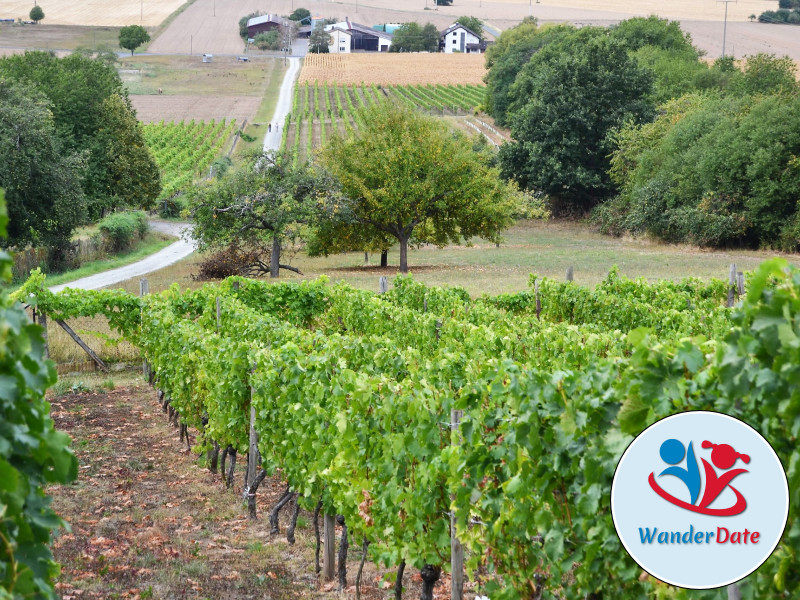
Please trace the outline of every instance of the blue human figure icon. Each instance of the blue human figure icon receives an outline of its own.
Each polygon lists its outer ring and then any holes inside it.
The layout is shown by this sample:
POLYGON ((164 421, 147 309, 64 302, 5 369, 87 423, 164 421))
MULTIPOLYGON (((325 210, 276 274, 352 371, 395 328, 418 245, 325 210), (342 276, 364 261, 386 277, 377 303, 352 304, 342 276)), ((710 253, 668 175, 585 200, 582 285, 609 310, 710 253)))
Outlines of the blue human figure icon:
POLYGON ((694 505, 700 493, 701 483, 700 472, 691 441, 687 451, 684 447, 683 443, 676 439, 668 439, 661 444, 660 451, 660 456, 666 463, 672 465, 661 472, 658 476, 668 475, 672 475, 677 477, 683 481, 687 487, 690 494, 690 503, 694 505), (686 468, 675 466, 682 461, 686 455, 686 468))

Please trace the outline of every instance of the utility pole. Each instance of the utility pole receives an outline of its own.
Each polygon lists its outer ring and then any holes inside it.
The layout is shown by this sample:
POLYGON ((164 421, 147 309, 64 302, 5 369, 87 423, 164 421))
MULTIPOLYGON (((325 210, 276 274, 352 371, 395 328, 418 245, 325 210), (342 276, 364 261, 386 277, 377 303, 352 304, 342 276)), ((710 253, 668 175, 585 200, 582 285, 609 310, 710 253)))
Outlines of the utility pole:
POLYGON ((724 23, 723 31, 722 52, 722 58, 726 57, 725 56, 726 42, 727 17, 728 9, 728 4, 732 2, 736 2, 738 0, 716 0, 725 4, 724 23))

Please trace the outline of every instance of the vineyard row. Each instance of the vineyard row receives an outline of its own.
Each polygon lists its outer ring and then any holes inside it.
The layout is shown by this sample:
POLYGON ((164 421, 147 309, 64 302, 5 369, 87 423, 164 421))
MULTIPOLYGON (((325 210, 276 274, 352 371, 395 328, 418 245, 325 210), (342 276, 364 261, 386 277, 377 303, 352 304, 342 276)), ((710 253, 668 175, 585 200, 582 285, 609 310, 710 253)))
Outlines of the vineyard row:
MULTIPOLYGON (((800 311, 800 276, 775 260, 750 280, 747 302, 736 312, 723 308, 726 283, 647 284, 610 275, 595 291, 544 279, 531 291, 473 302, 462 291, 427 288, 405 278, 383 296, 318 282, 278 286, 238 279, 192 292, 171 291, 142 299, 119 292, 74 292, 55 297, 34 280, 22 289, 37 296, 40 307, 59 318, 100 313, 140 347, 153 366, 156 381, 186 424, 203 430, 206 441, 242 452, 247 449, 252 406, 264 473, 280 469, 307 509, 322 501, 326 513, 343 515, 353 537, 368 540, 371 557, 385 564, 405 563, 424 568, 433 581, 448 564, 451 511, 458 536, 468 550, 469 567, 486 572, 485 589, 493 598, 521 598, 546 590, 567 598, 601 597, 636 598, 654 593, 659 584, 643 576, 621 548, 611 520, 608 496, 615 463, 632 436, 657 419, 681 410, 712 409, 739 416, 768 437, 787 469, 793 501, 785 538, 775 555, 741 586, 758 598, 796 587, 800 579, 795 528, 800 490, 800 455, 793 441, 799 427, 800 399, 778 403, 775 398, 798 398, 794 376, 781 367, 796 352, 782 328, 791 327, 800 311), (460 429, 450 430, 452 410, 463 411, 460 429), (772 389, 761 389, 769 371, 772 389)), ((693 592, 690 597, 717 598, 718 591, 693 592)))
POLYGON ((235 120, 223 121, 196 122, 192 120, 188 123, 167 123, 161 122, 148 124, 143 127, 145 140, 161 173, 162 181, 162 191, 159 199, 168 199, 185 190, 198 178, 207 175, 212 162, 221 154, 223 147, 235 132, 235 120))

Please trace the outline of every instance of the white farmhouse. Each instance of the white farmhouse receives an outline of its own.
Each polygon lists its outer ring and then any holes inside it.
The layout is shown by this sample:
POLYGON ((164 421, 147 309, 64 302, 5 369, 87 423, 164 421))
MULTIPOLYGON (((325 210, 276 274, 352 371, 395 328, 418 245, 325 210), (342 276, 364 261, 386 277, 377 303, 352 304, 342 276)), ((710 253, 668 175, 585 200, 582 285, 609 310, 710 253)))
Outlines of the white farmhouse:
POLYGON ((329 53, 340 53, 357 51, 380 52, 387 52, 392 43, 393 34, 375 30, 366 26, 351 22, 347 17, 345 21, 326 26, 325 30, 332 36, 329 48, 329 53))
POLYGON ((447 29, 440 33, 440 49, 446 53, 452 53, 456 52, 467 53, 475 52, 480 53, 484 47, 479 36, 471 30, 459 23, 455 23, 447 29))
POLYGON ((329 49, 329 53, 351 53, 352 34, 348 31, 339 27, 334 26, 329 29, 330 38, 329 49))

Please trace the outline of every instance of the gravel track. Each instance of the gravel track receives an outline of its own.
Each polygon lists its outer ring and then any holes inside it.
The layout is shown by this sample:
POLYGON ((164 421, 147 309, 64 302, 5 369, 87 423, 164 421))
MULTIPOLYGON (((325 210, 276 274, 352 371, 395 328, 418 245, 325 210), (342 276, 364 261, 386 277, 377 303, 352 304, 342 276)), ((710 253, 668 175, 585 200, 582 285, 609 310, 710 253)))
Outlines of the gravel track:
POLYGON ((144 275, 170 265, 192 254, 196 248, 196 242, 189 237, 192 227, 190 223, 158 222, 151 222, 151 230, 181 237, 177 241, 158 252, 135 263, 76 280, 68 283, 49 287, 50 291, 57 292, 67 288, 90 290, 105 288, 126 280, 144 275))

